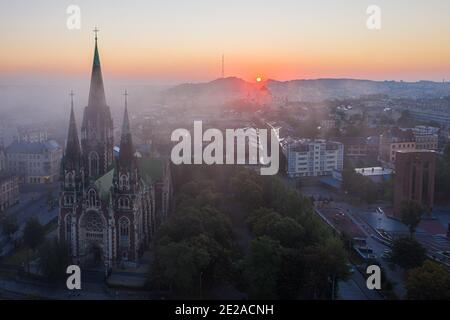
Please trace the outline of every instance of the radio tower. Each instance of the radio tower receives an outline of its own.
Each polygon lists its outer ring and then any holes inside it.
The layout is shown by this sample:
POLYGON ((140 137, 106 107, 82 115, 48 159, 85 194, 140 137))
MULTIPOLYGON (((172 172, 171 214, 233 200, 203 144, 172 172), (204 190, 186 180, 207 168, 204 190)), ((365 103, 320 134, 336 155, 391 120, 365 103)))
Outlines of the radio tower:
POLYGON ((225 78, 224 65, 224 54, 222 54, 222 74, 221 72, 222 78, 225 78))

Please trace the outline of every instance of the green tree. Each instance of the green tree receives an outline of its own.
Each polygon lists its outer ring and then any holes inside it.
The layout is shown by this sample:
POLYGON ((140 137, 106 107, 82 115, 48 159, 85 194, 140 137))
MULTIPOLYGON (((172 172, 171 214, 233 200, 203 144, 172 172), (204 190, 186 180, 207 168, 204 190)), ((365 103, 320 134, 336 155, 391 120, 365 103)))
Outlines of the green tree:
POLYGON ((6 217, 1 221, 1 227, 3 232, 6 236, 9 242, 11 239, 12 235, 16 233, 17 232, 19 227, 17 221, 16 217, 10 215, 6 217))
POLYGON ((23 234, 23 241, 25 245, 26 246, 33 251, 41 244, 44 239, 45 234, 45 230, 43 226, 41 225, 37 219, 33 217, 28 220, 25 226, 23 234))
POLYGON ((303 298, 312 299, 331 299, 333 294, 336 295, 338 280, 347 278, 347 270, 346 263, 348 258, 342 243, 338 238, 332 237, 321 243, 310 247, 305 250, 306 253, 304 259, 307 267, 304 282, 303 298))
POLYGON ((411 236, 415 233, 415 231, 421 220, 422 212, 423 214, 423 209, 417 202, 413 201, 406 201, 401 204, 401 220, 404 224, 408 226, 411 236))
POLYGON ((166 244, 155 247, 155 258, 152 267, 151 275, 153 283, 162 288, 168 288, 177 295, 188 296, 192 298, 195 293, 200 292, 200 278, 206 267, 210 262, 210 257, 208 253, 205 249, 194 246, 185 241, 179 242, 173 242, 169 240, 166 244))
POLYGON ((407 276, 406 283, 407 295, 408 299, 419 300, 450 300, 450 269, 447 267, 432 261, 426 261, 423 265, 410 271, 407 276))
POLYGON ((28 219, 23 232, 23 242, 27 249, 26 251, 27 255, 27 269, 29 273, 30 268, 29 261, 30 260, 29 253, 30 250, 34 252, 39 245, 43 242, 45 236, 45 232, 44 228, 35 217, 28 219))
POLYGON ((45 241, 38 249, 39 266, 42 274, 51 282, 57 282, 62 280, 66 278, 66 269, 70 262, 68 253, 69 249, 65 242, 59 242, 55 239, 45 241))
POLYGON ((409 237, 405 237, 397 239, 393 242, 392 253, 392 261, 397 264, 401 267, 405 269, 410 269, 418 267, 422 265, 426 258, 426 250, 416 239, 409 237))
POLYGON ((252 240, 249 253, 246 257, 244 263, 245 267, 244 272, 244 277, 250 298, 255 299, 273 299, 277 298, 277 287, 282 258, 281 248, 280 242, 265 236, 252 240))
POLYGON ((447 143, 444 149, 443 156, 444 154, 444 160, 448 163, 450 163, 450 143, 447 143))

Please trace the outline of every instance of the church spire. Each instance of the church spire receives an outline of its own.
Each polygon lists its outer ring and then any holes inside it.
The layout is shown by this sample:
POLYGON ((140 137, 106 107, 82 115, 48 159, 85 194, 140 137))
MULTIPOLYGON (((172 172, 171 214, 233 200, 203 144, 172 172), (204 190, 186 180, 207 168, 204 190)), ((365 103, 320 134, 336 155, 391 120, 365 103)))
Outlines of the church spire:
POLYGON ((70 93, 71 101, 71 108, 69 125, 67 141, 66 145, 65 156, 68 160, 72 160, 75 163, 79 161, 81 153, 76 124, 74 113, 73 102, 73 98, 74 94, 72 90, 70 93))
POLYGON ((99 106, 106 106, 106 101, 104 88, 102 75, 99 55, 98 48, 98 34, 99 30, 96 28, 94 29, 95 37, 95 45, 93 63, 91 79, 88 106, 96 107, 99 106))
POLYGON ((119 164, 122 166, 127 166, 134 161, 134 149, 130 127, 127 106, 127 100, 128 94, 126 90, 124 94, 125 100, 125 107, 122 128, 120 145, 119 158, 119 164))

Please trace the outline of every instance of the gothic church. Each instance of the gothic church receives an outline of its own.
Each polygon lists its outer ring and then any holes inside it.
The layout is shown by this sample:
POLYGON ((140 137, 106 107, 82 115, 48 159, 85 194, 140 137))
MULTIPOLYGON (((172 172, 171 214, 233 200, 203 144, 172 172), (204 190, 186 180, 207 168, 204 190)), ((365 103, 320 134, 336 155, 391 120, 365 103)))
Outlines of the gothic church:
POLYGON ((147 246, 158 224, 164 220, 169 210, 170 192, 170 173, 168 162, 149 158, 137 157, 133 143, 128 114, 126 96, 119 153, 115 156, 113 136, 113 120, 106 101, 96 35, 95 47, 88 103, 84 110, 81 132, 81 145, 79 140, 72 102, 66 147, 61 166, 61 189, 59 202, 60 206, 58 225, 60 239, 65 240, 69 247, 72 262, 81 265, 101 265, 108 268, 120 265, 137 265, 140 257, 147 246))

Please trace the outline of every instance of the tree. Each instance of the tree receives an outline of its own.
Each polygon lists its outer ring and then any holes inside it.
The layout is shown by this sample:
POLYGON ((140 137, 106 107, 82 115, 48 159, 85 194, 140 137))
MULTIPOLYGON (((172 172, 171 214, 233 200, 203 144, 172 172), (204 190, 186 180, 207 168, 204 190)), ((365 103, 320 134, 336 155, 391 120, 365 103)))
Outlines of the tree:
POLYGON ((411 236, 413 235, 415 231, 421 220, 422 212, 423 214, 423 209, 417 202, 413 201, 404 201, 401 205, 401 220, 404 224, 408 226, 411 236))
POLYGON ((1 223, 1 227, 3 232, 6 236, 9 242, 9 239, 10 241, 12 235, 16 233, 19 227, 15 216, 8 216, 4 218, 1 223))
POLYGON ((405 269, 410 269, 418 267, 422 265, 426 258, 426 250, 416 239, 409 237, 404 237, 398 239, 394 241, 392 249, 392 261, 397 264, 401 267, 405 269))
POLYGON ((450 300, 450 269, 438 263, 430 261, 426 261, 423 265, 410 271, 407 276, 406 283, 407 295, 408 299, 419 300, 450 300))
POLYGON ((163 288, 167 288, 179 295, 189 295, 192 299, 192 294, 199 291, 199 280, 203 272, 210 261, 210 257, 207 251, 202 248, 191 246, 186 241, 176 242, 169 241, 164 245, 160 245, 155 248, 155 258, 152 267, 151 276, 154 283, 163 288))
POLYGON ((56 282, 65 279, 66 275, 66 269, 69 264, 69 256, 68 254, 69 250, 67 244, 64 242, 58 242, 57 239, 53 239, 44 242, 42 246, 40 246, 38 250, 39 264, 40 270, 43 275, 51 282, 56 282))
POLYGON ((246 257, 244 264, 244 277, 250 298, 255 299, 272 299, 277 298, 277 286, 279 277, 279 273, 282 259, 281 256, 281 247, 280 243, 266 236, 265 236, 252 240, 249 253, 246 257))
POLYGON ((27 268, 29 273, 30 268, 29 263, 29 251, 30 249, 34 252, 38 246, 42 243, 44 239, 45 233, 44 227, 41 225, 37 219, 33 217, 28 220, 24 229, 23 236, 23 241, 28 250, 26 250, 27 254, 27 268))
POLYGON ((24 229, 23 235, 23 239, 24 243, 27 247, 33 251, 41 244, 44 239, 45 234, 45 230, 43 226, 41 225, 37 219, 33 217, 28 220, 24 229))
POLYGON ((444 156, 444 160, 448 163, 450 163, 450 143, 447 143, 444 149, 444 153, 443 151, 444 156))

